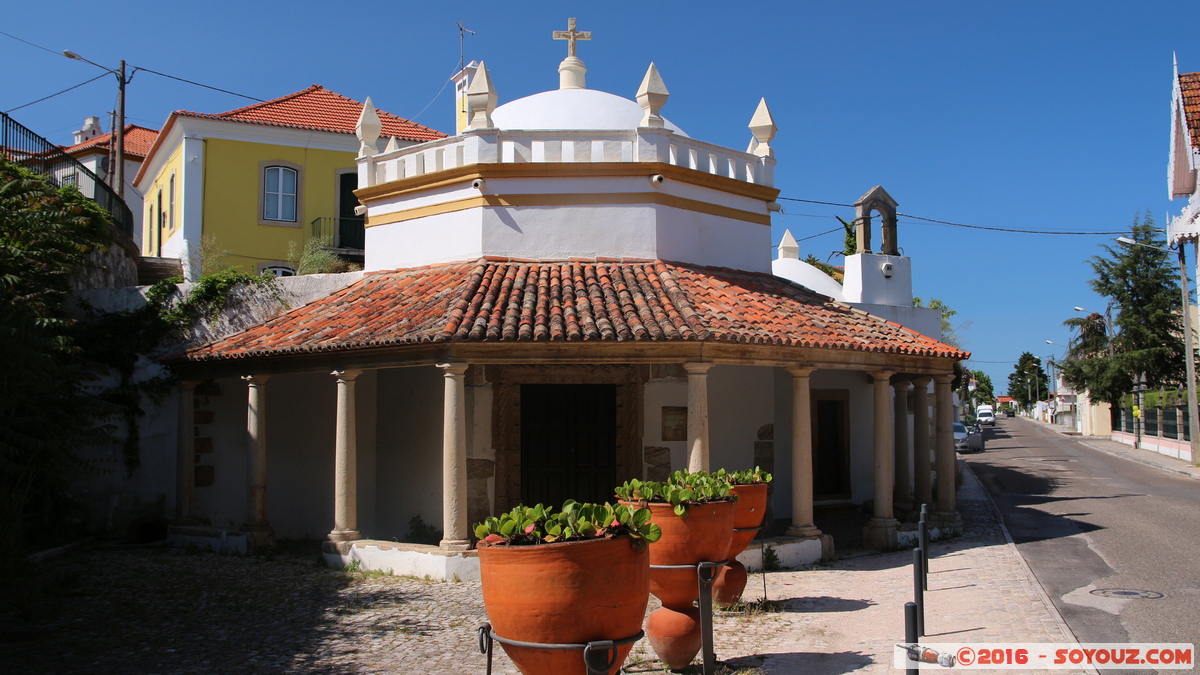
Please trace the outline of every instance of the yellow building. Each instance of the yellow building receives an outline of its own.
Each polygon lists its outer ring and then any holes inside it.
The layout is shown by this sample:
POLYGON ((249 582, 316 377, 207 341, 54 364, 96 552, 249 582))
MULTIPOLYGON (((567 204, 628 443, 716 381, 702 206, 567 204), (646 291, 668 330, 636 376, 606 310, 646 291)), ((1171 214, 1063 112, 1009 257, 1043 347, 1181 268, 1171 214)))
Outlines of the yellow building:
MULTIPOLYGON (((133 183, 145 198, 141 243, 143 256, 178 258, 189 281, 200 274, 204 252, 224 252, 221 262, 247 272, 271 271, 285 276, 294 273, 288 251, 300 251, 312 236, 325 237, 334 251, 348 262, 363 261, 363 218, 355 214, 357 179, 356 158, 360 146, 354 131, 363 104, 314 84, 305 90, 265 102, 217 114, 173 111, 148 153, 133 183)), ((379 110, 383 131, 380 142, 402 147, 444 137, 442 133, 379 110)))

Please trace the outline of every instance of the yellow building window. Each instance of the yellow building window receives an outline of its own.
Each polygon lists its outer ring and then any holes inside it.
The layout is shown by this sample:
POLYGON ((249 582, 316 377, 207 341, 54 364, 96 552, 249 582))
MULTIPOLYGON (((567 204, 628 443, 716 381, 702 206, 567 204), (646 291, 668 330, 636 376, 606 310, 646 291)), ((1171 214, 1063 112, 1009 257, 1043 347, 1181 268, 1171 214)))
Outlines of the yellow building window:
POLYGON ((265 168, 263 194, 263 219, 279 221, 297 222, 297 194, 298 172, 292 168, 280 166, 269 166, 265 168))

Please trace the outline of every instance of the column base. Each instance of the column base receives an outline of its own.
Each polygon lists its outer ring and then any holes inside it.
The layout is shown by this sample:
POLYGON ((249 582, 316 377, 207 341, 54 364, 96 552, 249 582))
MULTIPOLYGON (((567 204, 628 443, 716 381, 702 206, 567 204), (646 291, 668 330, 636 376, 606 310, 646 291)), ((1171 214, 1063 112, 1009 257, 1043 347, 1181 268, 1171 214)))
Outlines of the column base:
POLYGON ((898 547, 897 536, 899 522, 894 518, 889 517, 885 518, 873 517, 863 529, 863 544, 868 548, 879 550, 894 550, 898 547))
POLYGON ((814 525, 793 525, 788 527, 784 533, 784 536, 793 537, 817 537, 822 536, 821 531, 814 525))
POLYGON ((341 542, 357 540, 363 538, 361 534, 358 530, 332 530, 327 536, 327 540, 335 542, 341 542))
POLYGON ((448 540, 444 539, 439 542, 439 548, 444 551, 451 552, 465 551, 470 549, 470 542, 467 540, 448 540))
POLYGON ((942 530, 944 536, 957 536, 963 534, 963 522, 960 514, 956 511, 935 511, 929 514, 930 521, 942 530))
POLYGON ((275 534, 269 524, 263 523, 261 524, 246 524, 241 529, 245 533, 247 540, 247 547, 250 553, 259 553, 268 551, 275 547, 276 539, 275 534))

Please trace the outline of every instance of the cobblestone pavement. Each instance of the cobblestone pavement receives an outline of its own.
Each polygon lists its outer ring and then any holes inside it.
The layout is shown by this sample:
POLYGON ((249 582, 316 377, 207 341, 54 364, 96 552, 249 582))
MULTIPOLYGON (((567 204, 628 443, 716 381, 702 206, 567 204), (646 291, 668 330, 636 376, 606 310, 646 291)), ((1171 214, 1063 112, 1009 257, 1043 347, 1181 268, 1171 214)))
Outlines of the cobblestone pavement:
MULTIPOLYGON (((437 582, 323 570, 313 556, 281 555, 273 559, 227 557, 163 549, 124 550, 92 549, 47 562, 40 570, 40 589, 32 584, 20 598, 7 597, 0 620, 0 673, 484 673, 485 659, 477 650, 476 628, 486 620, 478 584, 437 582)), ((903 603, 911 599, 911 552, 853 556, 809 569, 767 573, 765 595, 783 606, 779 612, 719 612, 715 621, 715 650, 727 673, 881 673, 891 670, 891 646, 903 639, 903 603)), ((968 471, 959 499, 968 534, 932 546, 930 589, 926 596, 928 641, 1062 642, 1073 641, 1015 549, 1007 542, 986 495, 968 471)), ((632 673, 664 672, 645 640, 637 644, 625 671, 632 673)), ((762 598, 764 575, 751 574, 745 599, 762 598)), ((517 672, 498 649, 493 673, 517 672)))

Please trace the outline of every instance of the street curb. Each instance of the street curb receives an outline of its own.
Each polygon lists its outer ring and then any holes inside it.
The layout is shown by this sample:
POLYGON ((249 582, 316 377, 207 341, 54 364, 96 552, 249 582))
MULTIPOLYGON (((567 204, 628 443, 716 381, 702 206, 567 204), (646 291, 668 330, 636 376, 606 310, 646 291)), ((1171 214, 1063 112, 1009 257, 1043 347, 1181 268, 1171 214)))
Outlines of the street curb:
POLYGON ((1061 433, 1045 424, 1031 420, 1026 421, 1035 423, 1039 427, 1066 439, 1071 440, 1102 453, 1153 468, 1200 481, 1200 475, 1138 458, 1127 454, 1111 451, 1092 444, 1079 437, 1061 433))
MULTIPOLYGON (((971 474, 974 480, 978 482, 992 509, 1008 546, 1017 558, 1032 580, 1041 599, 1052 615, 1064 636, 1079 644, 1078 638, 1063 619, 1057 607, 1046 592, 1043 585, 1018 549, 1004 521, 1002 514, 987 488, 982 483, 965 460, 958 459, 963 471, 971 474)), ((1099 675, 1098 670, 1093 667, 1082 667, 1083 671, 1093 675, 1099 675)))

